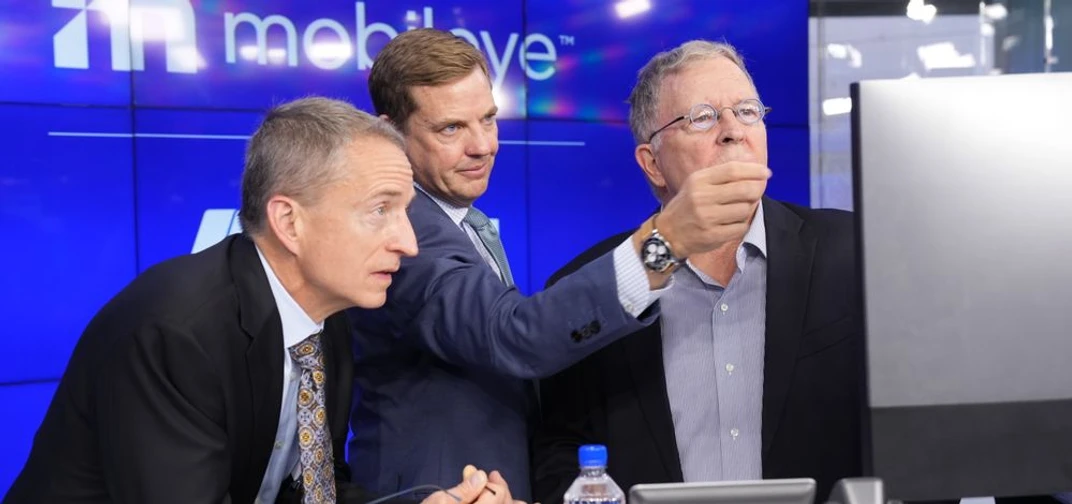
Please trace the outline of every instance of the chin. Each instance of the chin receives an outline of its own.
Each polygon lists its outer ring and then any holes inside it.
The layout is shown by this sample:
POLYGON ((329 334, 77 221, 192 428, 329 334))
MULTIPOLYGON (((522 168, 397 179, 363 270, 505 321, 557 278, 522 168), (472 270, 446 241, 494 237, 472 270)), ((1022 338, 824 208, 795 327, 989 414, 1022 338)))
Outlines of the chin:
POLYGON ((386 301, 386 291, 380 291, 382 292, 369 293, 365 293, 359 296, 354 300, 357 307, 365 309, 376 309, 382 307, 386 301))

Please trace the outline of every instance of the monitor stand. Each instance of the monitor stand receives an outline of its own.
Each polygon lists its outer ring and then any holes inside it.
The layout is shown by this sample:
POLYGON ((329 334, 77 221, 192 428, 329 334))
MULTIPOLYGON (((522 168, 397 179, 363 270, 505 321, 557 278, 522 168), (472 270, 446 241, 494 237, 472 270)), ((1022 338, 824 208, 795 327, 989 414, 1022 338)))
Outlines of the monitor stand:
POLYGON ((886 504, 884 488, 882 480, 878 478, 844 478, 837 482, 825 504, 886 504))

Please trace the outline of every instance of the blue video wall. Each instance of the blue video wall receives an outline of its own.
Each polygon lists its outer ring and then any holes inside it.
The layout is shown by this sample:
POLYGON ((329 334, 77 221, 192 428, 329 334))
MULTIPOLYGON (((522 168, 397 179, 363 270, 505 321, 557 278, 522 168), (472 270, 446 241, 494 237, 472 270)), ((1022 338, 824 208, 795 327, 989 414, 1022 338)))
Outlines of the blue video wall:
POLYGON ((15 441, 0 448, 0 494, 5 492, 25 460, 30 442, 78 336, 93 314, 139 272, 165 259, 199 250, 238 230, 236 216, 245 143, 268 106, 312 93, 342 98, 371 111, 365 80, 376 53, 401 30, 427 26, 452 30, 481 49, 488 59, 500 111, 500 149, 488 194, 477 204, 498 221, 519 288, 528 293, 539 289, 555 270, 593 243, 638 224, 656 205, 634 160, 625 102, 639 68, 654 54, 693 38, 724 39, 741 49, 765 102, 776 109, 768 118, 772 197, 808 204, 809 170, 807 115, 807 3, 802 1, 714 2, 707 0, 518 0, 489 3, 476 0, 324 0, 313 2, 238 0, 9 0, 0 2, 0 120, 5 138, 0 153, 0 228, 5 231, 0 252, 0 338, 11 358, 0 369, 0 403, 24 405, 0 422, 15 441))

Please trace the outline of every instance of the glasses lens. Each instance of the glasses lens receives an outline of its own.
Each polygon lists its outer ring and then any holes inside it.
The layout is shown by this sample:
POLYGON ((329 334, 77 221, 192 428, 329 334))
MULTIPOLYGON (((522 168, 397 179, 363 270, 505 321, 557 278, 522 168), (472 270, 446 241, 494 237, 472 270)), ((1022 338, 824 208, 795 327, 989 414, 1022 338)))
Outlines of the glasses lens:
POLYGON ((693 127, 700 130, 708 130, 718 122, 718 112, 711 106, 707 104, 697 104, 690 109, 690 122, 693 127))
POLYGON ((758 100, 750 99, 740 102, 735 108, 739 120, 746 124, 753 124, 762 119, 764 113, 762 104, 758 100))

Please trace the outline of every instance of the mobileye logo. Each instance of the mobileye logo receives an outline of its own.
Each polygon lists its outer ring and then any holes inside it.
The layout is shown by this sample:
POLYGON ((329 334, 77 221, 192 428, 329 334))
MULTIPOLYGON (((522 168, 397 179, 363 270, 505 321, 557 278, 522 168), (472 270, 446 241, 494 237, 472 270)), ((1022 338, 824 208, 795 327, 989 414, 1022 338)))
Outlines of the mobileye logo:
MULTIPOLYGON (((205 211, 193 243, 191 253, 196 253, 217 243, 228 236, 242 231, 237 209, 210 209, 205 211)), ((497 230, 501 232, 499 218, 491 218, 490 220, 497 230)))
MULTIPOLYGON (((194 10, 189 0, 51 0, 54 7, 79 11, 54 35, 54 59, 56 68, 89 69, 88 11, 97 12, 104 16, 110 28, 112 69, 119 71, 144 71, 144 44, 147 40, 166 43, 167 71, 175 73, 195 73, 207 64, 198 50, 194 10)), ((231 65, 249 64, 297 66, 304 64, 327 70, 340 69, 349 62, 362 71, 370 69, 374 58, 369 53, 369 40, 375 37, 394 38, 401 30, 384 22, 369 19, 365 2, 356 2, 352 30, 336 19, 318 18, 301 28, 284 15, 246 12, 224 12, 223 17, 223 61, 231 65), (277 47, 269 47, 268 37, 270 30, 284 41, 277 47)), ((523 39, 515 32, 509 34, 504 42, 495 42, 488 31, 457 27, 450 30, 486 53, 497 86, 501 84, 511 64, 516 60, 529 79, 544 80, 553 77, 559 49, 551 38, 541 33, 529 33, 523 39)), ((402 30, 434 26, 435 13, 432 7, 424 6, 420 11, 406 10, 402 30)), ((575 44, 572 36, 558 35, 558 41, 567 47, 575 44)))
POLYGON ((110 27, 111 55, 112 69, 117 71, 144 70, 144 41, 162 40, 166 43, 167 71, 178 73, 195 73, 200 62, 197 50, 194 10, 188 0, 137 0, 132 4, 127 0, 52 0, 53 7, 79 10, 80 11, 53 36, 54 66, 61 68, 89 69, 88 11, 101 12, 107 19, 110 27))

